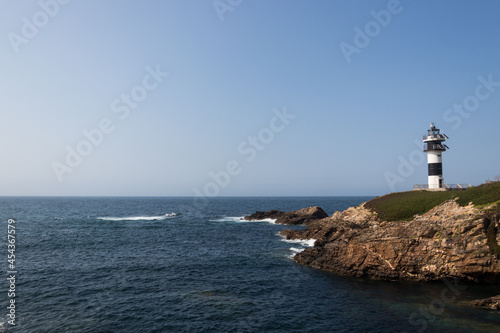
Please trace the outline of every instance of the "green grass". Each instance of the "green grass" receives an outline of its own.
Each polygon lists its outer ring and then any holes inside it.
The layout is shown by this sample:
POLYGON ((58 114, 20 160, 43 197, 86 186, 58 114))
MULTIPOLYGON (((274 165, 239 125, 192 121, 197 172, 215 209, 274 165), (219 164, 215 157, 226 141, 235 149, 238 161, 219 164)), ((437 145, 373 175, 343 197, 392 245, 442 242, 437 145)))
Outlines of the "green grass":
POLYGON ((472 202, 475 206, 480 207, 500 201, 500 182, 492 182, 464 190, 455 190, 438 192, 428 191, 414 191, 393 193, 380 197, 378 197, 366 203, 366 207, 377 213, 381 220, 392 221, 411 220, 417 214, 423 214, 431 209, 447 200, 453 199, 458 197, 458 205, 465 206, 472 202))

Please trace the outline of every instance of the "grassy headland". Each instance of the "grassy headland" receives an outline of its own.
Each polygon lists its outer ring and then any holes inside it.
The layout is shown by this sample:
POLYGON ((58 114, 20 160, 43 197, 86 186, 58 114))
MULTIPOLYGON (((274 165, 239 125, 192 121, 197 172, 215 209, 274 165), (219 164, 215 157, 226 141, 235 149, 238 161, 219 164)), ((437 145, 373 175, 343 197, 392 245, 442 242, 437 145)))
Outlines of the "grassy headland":
POLYGON ((455 190, 434 192, 432 191, 413 191, 393 193, 376 198, 366 203, 365 207, 377 213, 381 220, 390 221, 412 220, 415 214, 423 214, 431 209, 447 200, 458 198, 457 203, 461 206, 466 206, 471 202, 477 207, 482 207, 493 203, 497 203, 496 210, 500 210, 500 182, 489 182, 476 187, 472 187, 464 190, 455 190))

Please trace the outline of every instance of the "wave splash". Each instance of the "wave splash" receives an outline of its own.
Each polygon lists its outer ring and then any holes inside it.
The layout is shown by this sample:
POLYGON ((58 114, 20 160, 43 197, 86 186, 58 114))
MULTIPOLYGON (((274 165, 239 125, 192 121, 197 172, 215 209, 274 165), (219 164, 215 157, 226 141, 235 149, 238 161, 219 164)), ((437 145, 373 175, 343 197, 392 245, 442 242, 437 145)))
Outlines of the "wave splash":
POLYGON ((301 247, 290 247, 289 250, 292 251, 292 255, 286 256, 291 259, 297 254, 303 251, 307 248, 315 247, 314 246, 316 239, 299 239, 289 240, 282 236, 280 234, 280 237, 282 237, 282 241, 289 243, 295 244, 301 247))
POLYGON ((305 247, 314 247, 314 245, 316 241, 316 239, 296 239, 290 240, 286 239, 282 236, 280 236, 284 238, 283 241, 289 243, 296 243, 301 245, 305 247))
POLYGON ((178 214, 176 213, 169 213, 171 214, 166 214, 158 216, 142 216, 122 217, 100 217, 96 218, 99 220, 108 221, 146 221, 163 220, 171 218, 178 216, 178 214))
POLYGON ((244 222, 243 220, 243 216, 239 217, 223 217, 214 219, 210 219, 209 221, 214 222, 244 222))
POLYGON ((215 222, 229 222, 244 223, 261 222, 265 222, 273 224, 275 224, 276 219, 272 219, 254 220, 251 221, 247 220, 243 220, 244 216, 239 216, 241 217, 224 217, 215 219, 211 219, 210 221, 215 222))

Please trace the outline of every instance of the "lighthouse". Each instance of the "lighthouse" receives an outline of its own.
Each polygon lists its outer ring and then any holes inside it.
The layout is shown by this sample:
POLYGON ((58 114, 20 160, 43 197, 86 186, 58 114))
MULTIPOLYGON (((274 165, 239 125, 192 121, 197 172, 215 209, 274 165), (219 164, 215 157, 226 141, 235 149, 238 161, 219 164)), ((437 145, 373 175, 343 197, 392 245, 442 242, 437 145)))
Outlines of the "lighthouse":
POLYGON ((424 135, 423 140, 424 145, 423 150, 427 154, 428 164, 428 189, 438 189, 443 188, 442 156, 442 153, 450 148, 443 143, 448 137, 444 134, 440 134, 440 129, 436 128, 434 124, 430 123, 430 128, 427 135, 424 135))

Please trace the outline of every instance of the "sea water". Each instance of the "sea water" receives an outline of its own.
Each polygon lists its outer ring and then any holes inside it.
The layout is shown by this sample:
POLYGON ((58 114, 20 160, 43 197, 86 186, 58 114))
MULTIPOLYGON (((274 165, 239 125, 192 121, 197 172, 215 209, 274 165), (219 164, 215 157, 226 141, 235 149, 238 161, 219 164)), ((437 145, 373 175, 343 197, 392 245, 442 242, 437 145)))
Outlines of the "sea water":
POLYGON ((373 281, 339 276, 300 265, 293 261, 293 255, 313 245, 314 240, 288 242, 278 233, 285 228, 304 228, 279 225, 270 220, 252 222, 242 221, 241 217, 255 212, 276 209, 286 211, 319 205, 329 214, 366 201, 370 197, 214 198, 203 202, 187 198, 0 198, 1 239, 0 260, 5 277, 9 278, 9 263, 15 263, 15 296, 8 292, 11 286, 7 279, 0 286, 0 331, 27 332, 340 332, 500 332, 500 315, 496 312, 470 308, 465 301, 500 294, 500 288, 495 286, 464 286, 451 281, 447 283, 418 283, 373 281), (15 229, 15 261, 8 262, 9 221, 15 229), (15 303, 15 320, 8 308, 13 299, 15 303))

